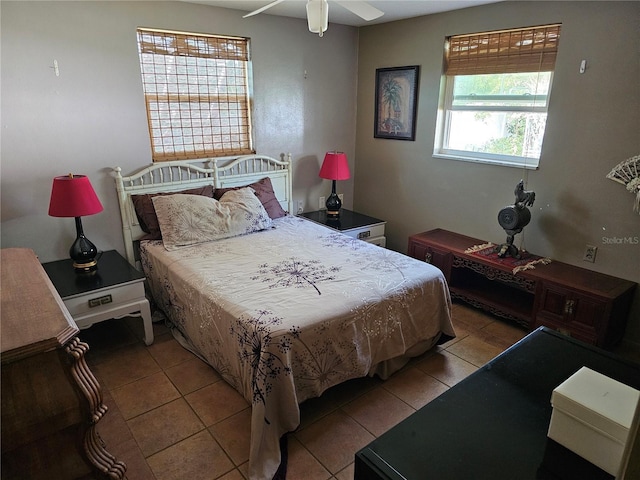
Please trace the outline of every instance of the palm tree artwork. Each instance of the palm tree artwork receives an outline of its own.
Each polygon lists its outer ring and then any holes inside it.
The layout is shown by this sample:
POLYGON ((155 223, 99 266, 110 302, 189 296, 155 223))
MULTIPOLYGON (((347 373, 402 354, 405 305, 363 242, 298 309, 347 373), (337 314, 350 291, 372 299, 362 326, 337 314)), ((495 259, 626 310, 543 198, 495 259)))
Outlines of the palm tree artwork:
POLYGON ((404 139, 413 140, 415 133, 416 96, 418 72, 418 66, 404 67, 377 69, 376 86, 376 117, 375 136, 383 138, 404 139))
POLYGON ((399 119, 401 108, 401 101, 402 87, 396 79, 390 76, 387 76, 382 85, 382 104, 386 107, 387 117, 382 121, 381 130, 391 133, 395 133, 405 130, 402 123, 399 119))

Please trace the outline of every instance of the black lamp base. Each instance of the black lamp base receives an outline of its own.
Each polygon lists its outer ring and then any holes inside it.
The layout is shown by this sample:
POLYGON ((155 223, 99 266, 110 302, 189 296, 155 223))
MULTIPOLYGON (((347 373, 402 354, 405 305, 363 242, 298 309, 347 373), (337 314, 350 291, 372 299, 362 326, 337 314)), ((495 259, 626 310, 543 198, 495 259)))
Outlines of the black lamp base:
POLYGON ((92 262, 84 263, 79 263, 73 262, 73 266, 75 270, 76 273, 91 273, 96 271, 97 269, 97 261, 95 260, 90 261, 92 262))
POLYGON ((325 204, 327 211, 327 217, 334 218, 338 218, 339 216, 342 203, 340 199, 336 193, 336 182, 334 179, 332 182, 332 191, 331 195, 327 199, 325 204))
POLYGON ((73 266, 77 274, 78 273, 85 273, 95 271, 97 268, 97 262, 96 258, 98 254, 97 248, 90 240, 86 238, 83 232, 82 225, 80 217, 75 217, 76 224, 77 236, 69 251, 69 255, 73 261, 73 266))

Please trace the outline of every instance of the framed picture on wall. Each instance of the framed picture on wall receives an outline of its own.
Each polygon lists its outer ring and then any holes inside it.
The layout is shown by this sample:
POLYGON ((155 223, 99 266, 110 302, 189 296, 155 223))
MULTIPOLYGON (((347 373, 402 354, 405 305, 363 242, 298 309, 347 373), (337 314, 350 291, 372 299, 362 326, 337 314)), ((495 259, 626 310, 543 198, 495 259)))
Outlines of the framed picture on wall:
POLYGON ((375 92, 375 116, 374 137, 379 138, 415 141, 419 66, 411 66, 376 69, 375 92))

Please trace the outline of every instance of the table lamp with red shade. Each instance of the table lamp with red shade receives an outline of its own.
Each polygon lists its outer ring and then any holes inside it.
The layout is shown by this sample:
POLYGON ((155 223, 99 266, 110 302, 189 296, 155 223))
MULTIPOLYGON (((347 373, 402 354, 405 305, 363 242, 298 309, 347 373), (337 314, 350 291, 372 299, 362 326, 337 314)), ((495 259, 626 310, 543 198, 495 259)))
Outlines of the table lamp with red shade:
POLYGON ((69 251, 69 255, 73 261, 73 265, 77 273, 90 272, 97 269, 97 262, 96 257, 98 253, 97 249, 93 243, 85 237, 81 220, 82 216, 97 214, 102 211, 103 207, 94 190, 87 176, 70 174, 66 176, 54 177, 48 215, 56 217, 75 217, 76 230, 77 236, 69 251))
POLYGON ((338 218, 339 216, 342 203, 336 192, 336 180, 345 180, 350 178, 350 173, 346 154, 342 152, 337 152, 327 152, 320 170, 319 177, 332 180, 332 194, 326 199, 327 217, 338 218))

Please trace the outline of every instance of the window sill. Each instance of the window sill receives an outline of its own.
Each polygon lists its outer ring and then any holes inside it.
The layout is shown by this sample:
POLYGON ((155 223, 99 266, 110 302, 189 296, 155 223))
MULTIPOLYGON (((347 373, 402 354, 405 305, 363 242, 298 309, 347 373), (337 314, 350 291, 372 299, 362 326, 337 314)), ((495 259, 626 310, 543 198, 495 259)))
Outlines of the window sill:
POLYGON ((533 159, 520 159, 506 160, 490 158, 468 156, 460 154, 456 154, 434 153, 432 157, 448 160, 463 161, 473 163, 480 163, 501 166, 518 168, 522 168, 530 170, 538 170, 538 161, 533 159))

